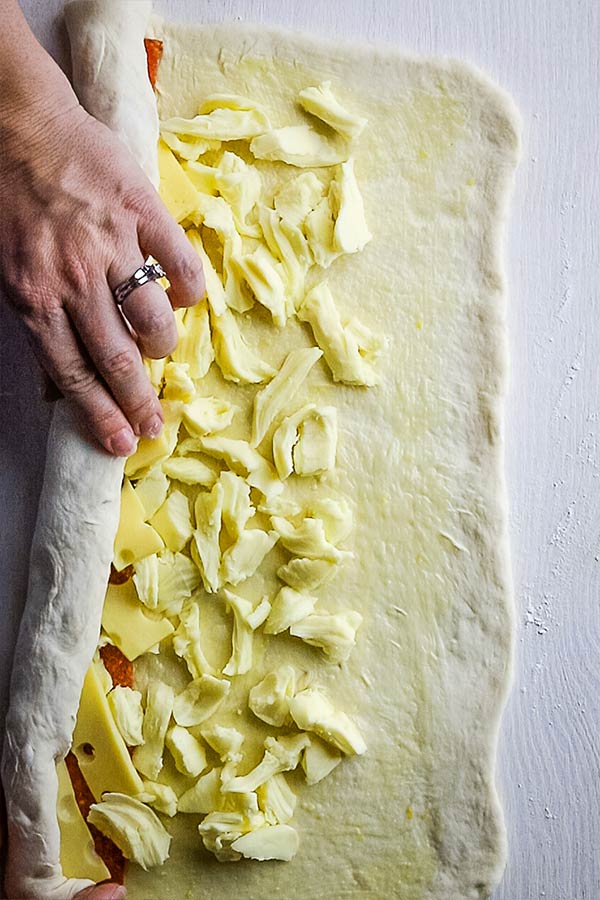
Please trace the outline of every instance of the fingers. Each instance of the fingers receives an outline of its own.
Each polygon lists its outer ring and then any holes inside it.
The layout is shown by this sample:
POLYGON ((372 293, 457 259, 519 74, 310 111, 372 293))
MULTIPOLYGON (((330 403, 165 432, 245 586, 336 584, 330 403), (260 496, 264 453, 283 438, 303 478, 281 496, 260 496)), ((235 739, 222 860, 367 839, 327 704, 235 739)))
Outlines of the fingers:
MULTIPOLYGON (((145 356, 158 359, 169 355, 177 345, 178 335, 174 316, 169 298, 161 286, 155 282, 150 282, 140 287, 136 287, 121 305, 121 310, 135 331, 142 352, 145 356)), ((129 261, 113 263, 107 276, 109 285, 112 290, 129 278, 144 261, 141 254, 131 253, 129 261)))
POLYGON ((134 433, 125 415, 84 357, 67 314, 60 306, 46 313, 45 318, 29 323, 29 336, 35 352, 42 365, 64 395, 77 403, 90 430, 109 452, 118 456, 128 456, 135 450, 136 440, 134 433))
POLYGON ((140 244, 146 252, 153 255, 164 267, 171 285, 169 297, 174 308, 192 306, 205 295, 205 281, 201 261, 185 235, 184 231, 173 219, 157 196, 152 204, 148 204, 140 210, 138 222, 138 236, 140 244))
MULTIPOLYGON (((145 370, 140 352, 117 307, 108 286, 104 283, 85 303, 73 303, 72 308, 67 302, 67 310, 75 328, 95 366, 136 435, 155 437, 160 433, 163 421, 162 408, 145 370)), ((143 329, 148 323, 156 325, 157 331, 147 333, 152 335, 160 356, 165 355, 160 346, 160 340, 167 354, 172 349, 169 334, 170 325, 176 332, 173 314, 164 291, 157 286, 149 284, 137 289, 126 302, 133 300, 136 293, 142 294, 142 302, 146 297, 151 311, 146 314, 142 305, 139 319, 143 329), (154 305, 152 294, 147 299, 147 290, 150 286, 157 288, 158 297, 154 305), (162 340, 161 333, 163 329, 167 331, 167 341, 162 340), (162 313, 165 306, 166 316, 162 313)))
POLYGON ((123 886, 112 883, 98 884, 88 888, 76 894, 74 900, 123 900, 126 896, 126 890, 123 886))

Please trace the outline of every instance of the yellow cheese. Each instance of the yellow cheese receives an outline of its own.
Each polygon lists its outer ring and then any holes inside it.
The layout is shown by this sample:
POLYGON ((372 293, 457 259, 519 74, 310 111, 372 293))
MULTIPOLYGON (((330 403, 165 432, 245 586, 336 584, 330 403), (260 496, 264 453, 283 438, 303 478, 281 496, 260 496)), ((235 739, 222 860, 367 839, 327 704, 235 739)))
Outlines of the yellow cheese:
POLYGON ((100 800, 104 792, 117 791, 132 795, 136 795, 143 791, 143 784, 131 761, 126 745, 116 725, 100 680, 93 664, 88 670, 84 682, 73 738, 72 748, 85 779, 96 800, 100 800))
POLYGON ((250 144, 250 150, 256 159, 272 161, 281 161, 294 166, 304 168, 331 166, 346 160, 349 153, 346 148, 338 149, 331 144, 319 133, 307 125, 292 125, 278 128, 260 135, 252 140, 250 144))
POLYGON ((161 140, 158 146, 158 157, 160 177, 159 194, 172 216, 179 222, 190 216, 195 210, 198 204, 198 193, 195 187, 168 146, 161 140))
POLYGON ((109 585, 102 614, 102 626, 111 639, 115 643, 128 659, 133 660, 153 647, 174 631, 173 625, 165 618, 156 620, 148 618, 138 600, 133 582, 129 581, 122 585, 109 585))
POLYGON ((145 523, 146 512, 142 503, 128 479, 125 479, 122 487, 119 525, 115 539, 113 565, 119 571, 138 560, 157 552, 163 549, 163 541, 156 531, 149 525, 145 523))
POLYGON ((188 498, 183 493, 177 490, 173 490, 152 518, 151 522, 164 541, 169 550, 176 552, 181 550, 189 540, 193 531, 188 498))
MULTIPOLYGON (((202 299, 194 306, 182 311, 182 315, 177 319, 178 335, 178 343, 170 358, 175 362, 181 362, 188 364, 190 377, 194 379, 204 378, 214 358, 211 339, 207 299, 202 299)), ((205 280, 209 291, 207 268, 204 266, 205 280)), ((192 232, 187 232, 189 238, 192 232)))
POLYGON ((172 453, 176 445, 178 432, 181 421, 181 402, 161 400, 164 422, 163 430, 157 438, 140 438, 136 452, 128 458, 125 467, 125 476, 138 478, 146 470, 168 458, 172 453))
POLYGON ((65 762, 61 760, 56 765, 58 781, 57 815, 60 832, 60 861, 63 873, 67 877, 84 878, 99 882, 109 878, 110 872, 96 852, 91 834, 78 807, 69 774, 65 762))
POLYGON ((278 373, 269 384, 255 395, 254 401, 252 431, 252 446, 257 447, 262 441, 272 423, 282 410, 294 397, 316 362, 323 355, 321 350, 313 347, 294 350, 287 355, 278 373))

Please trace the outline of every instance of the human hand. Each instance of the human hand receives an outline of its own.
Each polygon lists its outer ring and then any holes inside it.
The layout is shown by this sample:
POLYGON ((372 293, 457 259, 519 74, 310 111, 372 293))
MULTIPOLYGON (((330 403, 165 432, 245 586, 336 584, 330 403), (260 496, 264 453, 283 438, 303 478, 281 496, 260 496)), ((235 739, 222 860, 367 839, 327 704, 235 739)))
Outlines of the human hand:
POLYGON ((116 136, 82 109, 61 73, 49 92, 12 112, 4 99, 0 111, 0 276, 3 289, 24 323, 40 363, 64 395, 76 401, 92 433, 109 452, 120 456, 133 452, 137 435, 158 436, 162 426, 162 410, 143 366, 141 353, 156 359, 171 353, 178 340, 172 307, 191 306, 205 294, 201 261, 141 170, 116 136), (112 295, 114 288, 132 275, 150 253, 164 266, 171 284, 168 294, 155 282, 138 288, 123 303, 121 315, 112 295))

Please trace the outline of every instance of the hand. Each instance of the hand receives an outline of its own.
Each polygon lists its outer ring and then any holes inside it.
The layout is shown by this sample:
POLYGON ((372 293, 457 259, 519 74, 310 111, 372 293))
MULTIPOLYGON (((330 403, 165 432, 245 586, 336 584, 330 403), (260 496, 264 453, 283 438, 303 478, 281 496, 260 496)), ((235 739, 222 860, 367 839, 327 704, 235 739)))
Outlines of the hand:
POLYGON ((180 227, 174 222, 146 177, 117 137, 82 109, 68 85, 59 81, 50 102, 47 94, 24 110, 15 108, 11 119, 4 107, 0 131, 0 276, 5 293, 25 324, 38 359, 62 393, 77 402, 93 434, 110 453, 126 456, 134 450, 137 435, 158 436, 162 426, 162 410, 143 366, 141 353, 157 359, 170 353, 178 343, 172 307, 191 306, 205 294, 201 263, 180 227), (134 272, 150 253, 164 266, 172 286, 168 294, 155 282, 136 289, 123 303, 121 316, 111 291, 134 272))

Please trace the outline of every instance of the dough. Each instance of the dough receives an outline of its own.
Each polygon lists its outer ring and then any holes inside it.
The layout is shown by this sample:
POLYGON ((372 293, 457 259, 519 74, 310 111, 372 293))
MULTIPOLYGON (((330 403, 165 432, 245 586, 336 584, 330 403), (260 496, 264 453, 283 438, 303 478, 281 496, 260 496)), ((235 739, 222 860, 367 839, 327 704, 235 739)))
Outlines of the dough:
MULTIPOLYGON (((16 646, 2 760, 2 776, 9 826, 9 841, 5 885, 8 897, 32 900, 68 900, 92 882, 79 879, 64 879, 59 860, 59 830, 56 815, 57 779, 54 760, 64 757, 69 748, 83 681, 97 642, 102 607, 118 520, 123 463, 92 444, 88 435, 82 432, 70 401, 57 401, 48 439, 46 469, 31 554, 28 596, 16 646)), ((87 2, 72 3, 66 10, 74 60, 74 85, 86 107, 123 137, 154 183, 158 183, 156 148, 157 122, 155 98, 148 82, 143 39, 151 3, 87 2)))
MULTIPOLYGON (((359 258, 339 259, 328 272, 328 283, 348 314, 355 313, 388 341, 379 367, 382 384, 367 391, 335 386, 340 427, 338 488, 355 502, 355 566, 348 566, 324 591, 323 598, 348 597, 365 618, 358 642, 342 678, 335 679, 336 702, 357 720, 370 745, 366 756, 346 762, 322 783, 303 792, 295 819, 303 840, 299 854, 290 864, 220 864, 201 852, 192 821, 168 823, 175 836, 172 858, 162 870, 145 873, 132 866, 126 879, 130 900, 182 898, 195 886, 205 900, 219 900, 239 894, 250 900, 279 896, 291 900, 318 896, 450 900, 487 897, 501 874, 505 853, 504 832, 493 779, 496 734, 509 676, 512 632, 503 482, 501 401, 505 368, 504 305, 499 244, 507 193, 517 156, 516 115, 509 101, 475 71, 459 63, 405 59, 392 51, 333 46, 282 32, 239 27, 189 29, 155 24, 156 35, 166 43, 158 81, 161 115, 193 115, 199 97, 222 90, 262 100, 276 124, 289 124, 297 91, 329 78, 338 98, 370 121, 357 146, 356 169, 373 238, 359 258)), ((78 433, 67 403, 58 405, 49 446, 48 465, 33 552, 30 594, 17 652, 3 768, 11 827, 9 873, 9 896, 70 898, 83 884, 61 882, 53 798, 56 785, 53 758, 66 752, 85 669, 92 655, 117 514, 121 464, 90 447, 78 433)), ((309 337, 300 324, 276 336, 264 353, 274 358, 309 337)))
MULTIPOLYGON (((365 616, 357 644, 343 672, 326 683, 338 707, 353 715, 368 743, 366 756, 346 761, 317 786, 301 790, 294 822, 302 838, 298 855, 287 864, 220 864, 201 850, 192 818, 183 815, 167 824, 174 837, 171 856, 163 870, 146 873, 132 865, 127 876, 128 897, 141 900, 159 891, 166 900, 180 898, 196 884, 206 900, 243 895, 247 900, 362 897, 415 900, 462 900, 487 897, 501 874, 505 856, 505 834, 494 786, 495 741, 509 676, 512 632, 503 480, 501 403, 505 372, 504 307, 500 241, 506 198, 517 156, 516 115, 510 101, 476 71, 457 62, 407 59, 392 51, 333 46, 285 32, 234 26, 193 29, 156 23, 155 36, 165 41, 157 85, 160 117, 193 116, 204 95, 229 91, 263 102, 274 126, 306 122, 294 101, 301 89, 331 79, 333 92, 348 109, 370 120, 356 146, 356 170, 373 239, 360 255, 339 260, 326 272, 327 282, 346 315, 355 314, 377 334, 386 335, 386 347, 377 367, 382 384, 367 390, 332 385, 324 367, 315 378, 320 401, 337 406, 340 426, 337 481, 327 483, 351 498, 355 509, 354 563, 318 592, 325 606, 349 605, 365 616)), ((313 342, 306 328, 291 321, 284 331, 249 326, 250 343, 260 345, 268 363, 277 366, 288 349, 313 342)), ((154 670, 150 660, 136 667, 141 686, 154 670)), ((258 664, 268 670, 280 661, 275 650, 258 664)))

